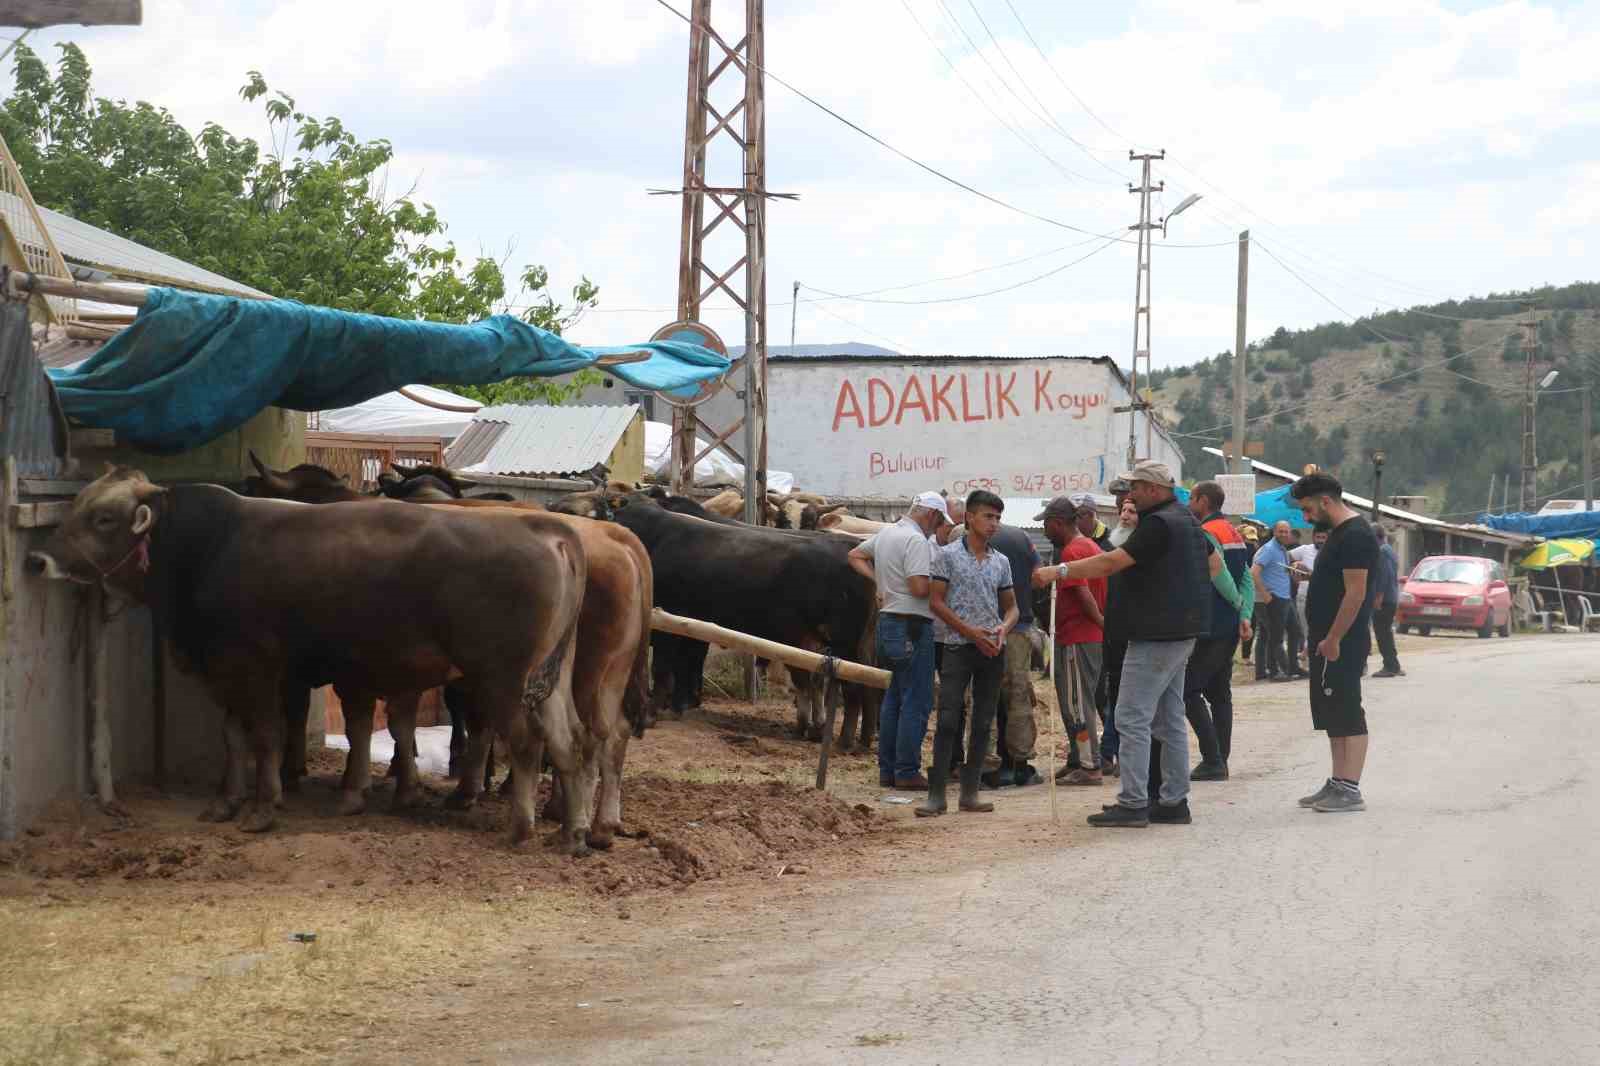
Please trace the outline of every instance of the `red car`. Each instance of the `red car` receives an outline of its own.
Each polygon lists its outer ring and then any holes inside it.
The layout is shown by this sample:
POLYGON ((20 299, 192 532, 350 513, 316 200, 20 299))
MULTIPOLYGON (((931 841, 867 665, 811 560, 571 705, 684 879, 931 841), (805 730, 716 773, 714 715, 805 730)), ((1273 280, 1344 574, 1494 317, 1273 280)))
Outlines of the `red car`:
POLYGON ((1398 630, 1403 633, 1413 626, 1425 637, 1435 628, 1471 629, 1481 638, 1488 638, 1497 631, 1501 637, 1509 637, 1511 626, 1511 596, 1501 564, 1485 558, 1470 556, 1431 556, 1422 559, 1401 585, 1396 621, 1398 630))

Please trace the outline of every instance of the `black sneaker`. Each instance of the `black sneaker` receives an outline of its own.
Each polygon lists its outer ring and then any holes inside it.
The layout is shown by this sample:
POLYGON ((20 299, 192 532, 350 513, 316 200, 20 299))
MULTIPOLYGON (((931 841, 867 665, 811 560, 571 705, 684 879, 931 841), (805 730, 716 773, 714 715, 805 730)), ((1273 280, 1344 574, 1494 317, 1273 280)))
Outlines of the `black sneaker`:
POLYGON ((1168 806, 1159 803, 1154 803, 1149 811, 1148 820, 1155 823, 1176 824, 1192 824, 1192 817, 1186 798, 1175 805, 1168 806))
POLYGON ((1087 823, 1093 827, 1148 827, 1150 820, 1149 812, 1143 809, 1137 810, 1117 805, 1110 805, 1100 813, 1088 816, 1087 823))
POLYGON ((1226 763, 1210 763, 1203 761, 1193 768, 1190 775, 1191 781, 1220 781, 1229 779, 1229 771, 1226 763))
POLYGON ((1392 670, 1385 668, 1373 674, 1374 678, 1380 679, 1406 676, 1404 669, 1398 669, 1392 670))

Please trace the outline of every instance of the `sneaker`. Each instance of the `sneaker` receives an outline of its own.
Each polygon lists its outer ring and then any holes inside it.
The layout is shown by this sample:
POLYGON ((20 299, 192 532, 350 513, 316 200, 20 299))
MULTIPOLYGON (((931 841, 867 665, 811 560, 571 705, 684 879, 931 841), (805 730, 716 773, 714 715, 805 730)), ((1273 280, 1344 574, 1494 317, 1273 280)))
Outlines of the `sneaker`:
POLYGON ((896 790, 907 791, 927 791, 929 787, 929 782, 923 774, 919 773, 909 778, 903 778, 897 777, 894 781, 893 786, 896 790))
POLYGON ((1089 815, 1086 822, 1093 827, 1147 827, 1150 823, 1149 811, 1143 809, 1137 810, 1117 805, 1110 805, 1097 814, 1089 815))
POLYGON ((1359 789, 1337 784, 1329 793, 1317 801, 1313 806, 1313 810, 1324 813, 1339 813, 1363 811, 1365 807, 1364 800, 1359 789))
POLYGON ((1060 784, 1078 786, 1097 786, 1103 784, 1103 776, 1099 770, 1086 770, 1082 768, 1075 768, 1065 776, 1057 778, 1060 784))
POLYGON ((1057 782, 1061 781, 1071 774, 1082 769, 1081 764, 1070 762, 1057 768, 1055 775, 1057 782))
POLYGON ((878 784, 880 788, 892 789, 895 784, 895 779, 892 773, 887 773, 880 772, 878 780, 878 784))
POLYGON ((1210 763, 1203 761, 1192 769, 1190 776, 1191 781, 1216 781, 1229 780, 1229 771, 1226 763, 1210 763))
POLYGON ((1044 778, 1035 768, 1029 767, 1016 771, 1015 787, 1025 787, 1038 785, 1046 783, 1044 778))
POLYGON ((1149 813, 1149 821, 1153 823, 1176 824, 1192 824, 1192 817, 1186 798, 1177 804, 1169 806, 1158 803, 1152 804, 1149 813))
POLYGON ((1304 808, 1312 808, 1336 787, 1330 777, 1316 792, 1300 798, 1297 803, 1304 808))
POLYGON ((1406 677, 1404 669, 1399 669, 1391 670, 1386 668, 1377 672, 1372 675, 1375 679, 1380 678, 1406 677))

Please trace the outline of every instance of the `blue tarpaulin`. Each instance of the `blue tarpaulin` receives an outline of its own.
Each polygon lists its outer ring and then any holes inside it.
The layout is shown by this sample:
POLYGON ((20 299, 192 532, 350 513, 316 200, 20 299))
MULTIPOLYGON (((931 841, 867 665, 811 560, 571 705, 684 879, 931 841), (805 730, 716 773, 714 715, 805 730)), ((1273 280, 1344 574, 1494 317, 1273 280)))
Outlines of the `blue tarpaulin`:
POLYGON ((1306 522, 1298 506, 1290 497, 1290 486, 1284 486, 1280 488, 1258 493, 1255 500, 1255 511, 1245 517, 1271 528, 1279 521, 1287 521, 1294 529, 1308 529, 1312 527, 1306 522))
POLYGON ((1570 511, 1543 515, 1521 513, 1483 514, 1478 518, 1479 523, 1491 529, 1540 536, 1547 539, 1568 538, 1600 539, 1600 511, 1570 511))
POLYGON ((350 406, 409 384, 485 384, 520 376, 557 376, 592 366, 601 356, 648 351, 647 361, 611 367, 611 371, 634 387, 685 395, 726 372, 730 360, 697 344, 671 340, 614 348, 581 347, 506 314, 465 326, 393 319, 308 306, 292 301, 259 301, 152 288, 135 321, 77 368, 50 371, 68 417, 86 426, 114 429, 125 441, 150 452, 173 453, 197 447, 240 425, 269 405, 312 411, 350 406))

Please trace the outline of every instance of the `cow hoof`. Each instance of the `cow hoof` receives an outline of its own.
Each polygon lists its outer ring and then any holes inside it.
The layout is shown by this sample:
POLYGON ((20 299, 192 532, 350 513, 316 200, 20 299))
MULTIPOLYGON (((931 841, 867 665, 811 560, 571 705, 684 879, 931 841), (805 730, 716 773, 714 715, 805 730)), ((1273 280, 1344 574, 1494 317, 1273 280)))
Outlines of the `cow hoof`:
POLYGON ((524 845, 534 838, 533 826, 517 817, 512 824, 508 836, 508 841, 513 847, 524 845))
POLYGON ((366 809, 366 797, 364 793, 342 793, 335 812, 340 815, 355 815, 363 813, 366 809))
POLYGON ((275 822, 275 811, 270 805, 253 805, 239 822, 239 829, 244 832, 251 833, 257 833, 269 830, 275 822))
POLYGON ((199 815, 199 820, 205 822, 227 822, 232 820, 239 812, 243 805, 243 800, 231 800, 219 797, 213 800, 199 815))
POLYGON ((448 794, 443 801, 444 808, 450 810, 469 810, 477 804, 478 794, 470 794, 459 790, 455 790, 448 794))
POLYGON ((560 854, 577 859, 589 857, 592 853, 590 846, 582 837, 575 839, 562 839, 558 848, 560 854))
POLYGON ((592 848, 605 851, 609 851, 613 847, 615 831, 612 827, 602 827, 598 826, 591 830, 588 836, 588 843, 592 848))
POLYGON ((98 802, 98 807, 103 814, 121 820, 125 820, 131 817, 126 808, 118 801, 114 799, 108 802, 98 802))
POLYGON ((833 749, 840 754, 851 754, 855 753, 856 749, 855 745, 848 740, 838 742, 833 749))
POLYGON ((391 809, 395 811, 414 809, 423 805, 425 798, 420 788, 414 788, 403 790, 397 789, 392 801, 391 809))

